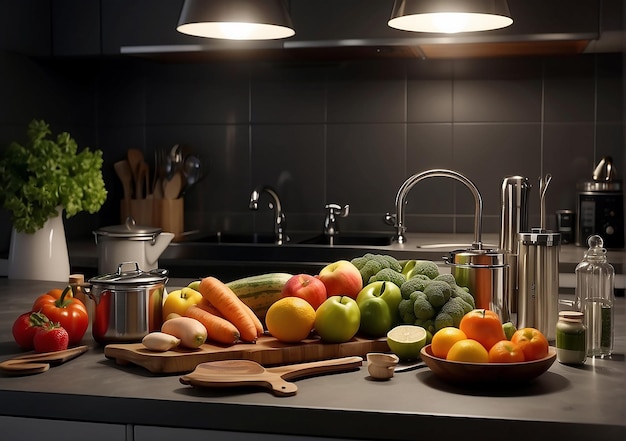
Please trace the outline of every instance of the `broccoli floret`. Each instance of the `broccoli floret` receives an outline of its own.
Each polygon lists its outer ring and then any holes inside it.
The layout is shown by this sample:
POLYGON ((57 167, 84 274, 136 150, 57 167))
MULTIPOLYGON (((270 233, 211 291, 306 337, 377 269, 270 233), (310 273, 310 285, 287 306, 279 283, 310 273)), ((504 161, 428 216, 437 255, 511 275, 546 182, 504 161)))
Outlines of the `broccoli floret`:
POLYGON ((398 308, 400 319, 403 324, 412 324, 416 318, 414 314, 413 300, 409 299, 403 299, 399 304, 398 308))
POLYGON ((459 297, 453 297, 447 302, 443 305, 440 311, 441 313, 445 313, 449 314, 452 318, 454 327, 459 327, 460 322, 463 317, 466 313, 466 310, 469 306, 464 300, 459 297))
POLYGON ((408 280, 401 285, 401 293, 403 298, 409 298, 412 292, 417 291, 421 291, 423 292, 427 285, 433 282, 427 278, 426 279, 419 277, 415 277, 408 280))
POLYGON ((414 316, 418 319, 426 320, 431 318, 435 316, 435 310, 424 293, 420 291, 416 291, 410 295, 410 299, 414 299, 414 316))
POLYGON ((467 291, 461 287, 457 286, 453 291, 453 295, 464 300, 467 304, 471 306, 471 310, 475 308, 475 300, 473 296, 467 291))
POLYGON ((381 255, 380 257, 385 260, 388 264, 388 267, 393 270, 399 273, 402 272, 402 266, 397 259, 392 256, 388 255, 381 255))
POLYGON ((439 275, 439 270, 437 266, 434 262, 427 260, 411 260, 406 263, 402 270, 408 280, 419 274, 427 276, 429 279, 433 279, 439 275))
POLYGON ((405 281, 405 277, 400 273, 396 271, 391 268, 384 268, 378 272, 373 276, 369 279, 368 283, 371 283, 375 281, 388 281, 393 283, 400 288, 405 281))
POLYGON ((450 314, 443 312, 439 312, 435 318, 434 325, 435 323, 435 331, 438 331, 444 327, 453 326, 454 322, 450 314))
POLYGON ((422 327, 427 331, 431 333, 431 334, 435 332, 435 324, 433 319, 424 320, 420 319, 416 319, 413 324, 417 326, 421 326, 422 327))
POLYGON ((369 259, 366 254, 363 256, 357 257, 352 259, 351 262, 356 267, 360 270, 363 266, 369 259))
POLYGON ((360 271, 364 286, 366 285, 371 277, 378 273, 383 268, 382 264, 378 261, 373 259, 369 259, 359 270, 360 271))
POLYGON ((456 281, 453 275, 449 273, 444 273, 446 274, 441 274, 434 278, 434 280, 439 280, 444 281, 449 284, 452 289, 456 289, 454 288, 457 287, 456 281))
POLYGON ((433 280, 427 285, 423 291, 425 293, 433 307, 438 308, 442 307, 450 298, 452 291, 448 283, 441 281, 435 281, 433 280))

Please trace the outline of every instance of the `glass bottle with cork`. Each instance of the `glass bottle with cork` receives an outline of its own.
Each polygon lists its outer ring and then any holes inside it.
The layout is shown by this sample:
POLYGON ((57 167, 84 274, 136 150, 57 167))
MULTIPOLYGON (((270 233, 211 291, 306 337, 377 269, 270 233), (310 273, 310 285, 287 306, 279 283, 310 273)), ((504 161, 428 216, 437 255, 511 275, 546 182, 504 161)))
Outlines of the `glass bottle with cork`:
POLYGON ((614 319, 613 315, 614 295, 614 278, 615 272, 613 266, 608 262, 603 240, 600 235, 592 235, 588 239, 589 248, 586 252, 583 259, 576 267, 576 280, 575 303, 577 310, 584 313, 587 338, 586 348, 588 357, 610 357, 613 347, 614 319))

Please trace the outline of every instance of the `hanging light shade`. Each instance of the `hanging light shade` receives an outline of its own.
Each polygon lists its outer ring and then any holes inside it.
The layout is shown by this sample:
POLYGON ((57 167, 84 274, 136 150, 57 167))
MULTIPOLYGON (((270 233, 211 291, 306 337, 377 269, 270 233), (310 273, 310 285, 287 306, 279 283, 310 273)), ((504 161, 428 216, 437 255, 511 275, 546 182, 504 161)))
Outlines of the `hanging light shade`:
POLYGON ((443 33, 474 32, 497 29, 509 26, 513 23, 508 5, 506 0, 395 0, 391 17, 388 23, 390 27, 402 30, 418 32, 443 33))
POLYGON ((240 40, 265 40, 286 38, 295 35, 290 15, 284 0, 185 0, 182 8, 177 27, 178 32, 190 35, 209 38, 240 40))

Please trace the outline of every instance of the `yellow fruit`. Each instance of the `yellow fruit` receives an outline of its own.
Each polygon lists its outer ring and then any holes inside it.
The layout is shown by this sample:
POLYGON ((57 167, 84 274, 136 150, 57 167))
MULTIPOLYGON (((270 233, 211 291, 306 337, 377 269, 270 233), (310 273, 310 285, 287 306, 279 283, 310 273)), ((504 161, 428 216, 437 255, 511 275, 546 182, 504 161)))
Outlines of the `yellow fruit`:
POLYGON ((442 328, 433 335, 431 343, 431 350, 434 356, 445 359, 451 347, 458 341, 468 339, 464 332, 457 328, 451 326, 442 328))
POLYGON ((400 325, 391 329, 387 334, 387 342, 391 351, 401 359, 406 360, 416 359, 419 358, 421 349, 424 347, 427 339, 427 331, 422 327, 414 325, 400 325))
POLYGON ((450 361, 454 361, 476 363, 489 363, 489 357, 488 352, 482 344, 475 340, 469 339, 465 339, 454 343, 448 352, 446 359, 450 361))
POLYGON ((298 297, 285 297, 273 303, 269 308, 265 317, 266 326, 270 334, 280 341, 293 343, 298 342, 308 337, 313 328, 316 315, 315 309, 305 300, 298 297))

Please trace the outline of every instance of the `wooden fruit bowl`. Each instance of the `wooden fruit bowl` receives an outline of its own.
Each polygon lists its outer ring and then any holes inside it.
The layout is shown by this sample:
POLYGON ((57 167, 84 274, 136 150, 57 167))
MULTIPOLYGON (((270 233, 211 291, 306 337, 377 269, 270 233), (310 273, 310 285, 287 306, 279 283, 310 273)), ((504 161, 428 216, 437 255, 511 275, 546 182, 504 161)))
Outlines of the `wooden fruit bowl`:
POLYGON ((532 380, 547 371, 556 359, 556 348, 550 346, 548 356, 542 359, 525 362, 509 363, 474 363, 451 361, 436 357, 432 353, 430 344, 421 349, 421 358, 435 375, 446 381, 462 384, 487 383, 517 383, 532 380))

